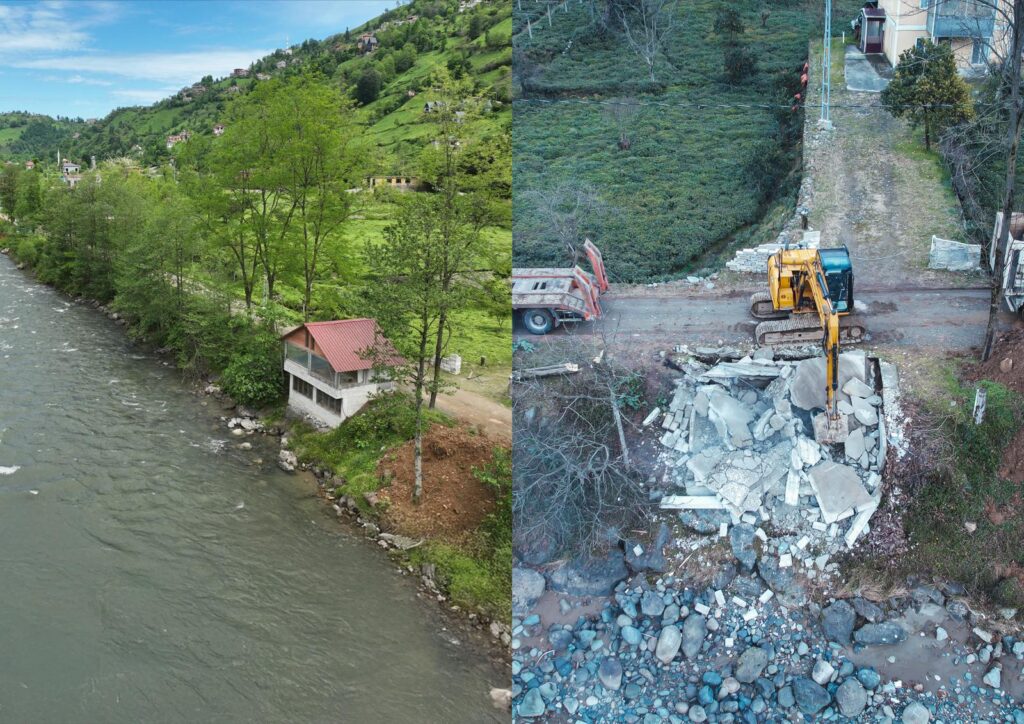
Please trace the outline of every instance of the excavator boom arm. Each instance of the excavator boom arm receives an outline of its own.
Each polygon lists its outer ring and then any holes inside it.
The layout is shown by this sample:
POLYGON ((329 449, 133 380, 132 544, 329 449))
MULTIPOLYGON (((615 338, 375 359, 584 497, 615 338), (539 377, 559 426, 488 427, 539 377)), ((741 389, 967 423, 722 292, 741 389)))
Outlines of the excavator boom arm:
POLYGON ((802 264, 802 283, 807 285, 814 299, 823 332, 822 344, 826 359, 826 411, 830 419, 837 418, 836 399, 838 387, 839 347, 839 315, 834 309, 820 261, 816 260, 802 264))

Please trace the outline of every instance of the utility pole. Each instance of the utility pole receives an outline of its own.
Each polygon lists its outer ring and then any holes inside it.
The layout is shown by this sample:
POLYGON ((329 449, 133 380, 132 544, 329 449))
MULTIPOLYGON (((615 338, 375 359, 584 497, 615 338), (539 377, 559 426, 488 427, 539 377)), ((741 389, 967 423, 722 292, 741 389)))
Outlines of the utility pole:
POLYGON ((821 99, 821 113, 818 126, 829 130, 832 126, 830 114, 830 95, 831 85, 830 81, 831 71, 831 27, 832 5, 831 0, 825 0, 822 70, 821 99))

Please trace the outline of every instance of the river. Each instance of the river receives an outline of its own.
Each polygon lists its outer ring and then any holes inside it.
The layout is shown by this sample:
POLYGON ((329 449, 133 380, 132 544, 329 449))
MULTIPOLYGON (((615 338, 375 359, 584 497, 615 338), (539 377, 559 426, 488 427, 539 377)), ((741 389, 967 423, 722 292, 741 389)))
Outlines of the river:
POLYGON ((31 280, 0 254, 0 722, 54 722, 501 722, 510 718, 490 706, 489 687, 508 687, 510 673, 467 633, 447 625, 434 604, 417 598, 413 579, 401 575, 378 548, 330 519, 305 478, 280 472, 272 465, 273 449, 241 450, 220 421, 218 405, 191 394, 175 370, 129 344, 122 330, 104 316, 31 280))

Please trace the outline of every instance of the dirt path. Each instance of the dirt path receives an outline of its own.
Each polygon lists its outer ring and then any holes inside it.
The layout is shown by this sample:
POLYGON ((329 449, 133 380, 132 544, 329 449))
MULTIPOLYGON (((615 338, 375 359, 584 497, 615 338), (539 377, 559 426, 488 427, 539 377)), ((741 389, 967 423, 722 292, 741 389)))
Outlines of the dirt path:
MULTIPOLYGON (((809 112, 805 134, 805 173, 813 179, 810 225, 822 231, 822 246, 845 244, 849 247, 859 282, 890 288, 900 288, 906 285, 939 287, 974 286, 982 277, 926 269, 932 234, 948 240, 966 241, 959 204, 946 177, 937 153, 925 151, 921 133, 888 114, 881 106, 878 93, 848 91, 843 76, 844 54, 833 47, 832 131, 818 131, 815 126, 818 114, 809 112)), ((808 107, 819 107, 817 88, 809 88, 808 107)), ((820 70, 812 69, 811 77, 820 78, 820 70)))
POLYGON ((474 425, 496 440, 510 442, 512 434, 512 414, 510 409, 488 398, 470 391, 459 389, 450 394, 440 394, 437 399, 437 408, 461 421, 474 425))
MULTIPOLYGON (((594 335, 602 332, 608 337, 632 344, 656 343, 665 349, 675 344, 706 345, 751 343, 755 322, 749 315, 747 292, 738 292, 725 295, 651 296, 634 297, 610 294, 602 300, 606 315, 602 321, 560 328, 546 338, 533 337, 517 326, 515 334, 538 344, 569 334, 594 335)), ((941 348, 949 351, 970 349, 982 343, 987 315, 988 291, 984 289, 917 289, 904 291, 861 291, 857 299, 867 307, 859 313, 868 329, 868 344, 885 344, 904 348, 941 348)), ((1001 320, 1007 328, 1013 324, 1013 316, 1007 313, 1001 320)))

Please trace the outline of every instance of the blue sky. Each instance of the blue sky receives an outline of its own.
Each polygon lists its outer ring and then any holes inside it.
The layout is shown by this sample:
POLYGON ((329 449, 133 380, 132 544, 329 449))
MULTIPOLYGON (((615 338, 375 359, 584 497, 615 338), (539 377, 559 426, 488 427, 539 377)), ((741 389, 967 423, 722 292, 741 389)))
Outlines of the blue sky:
POLYGON ((318 39, 353 28, 395 6, 396 0, 0 0, 0 111, 21 110, 74 117, 102 117, 118 106, 148 105, 209 74, 218 77, 290 43, 294 45, 310 37, 318 39))

